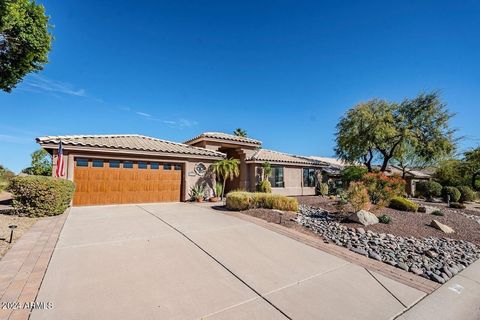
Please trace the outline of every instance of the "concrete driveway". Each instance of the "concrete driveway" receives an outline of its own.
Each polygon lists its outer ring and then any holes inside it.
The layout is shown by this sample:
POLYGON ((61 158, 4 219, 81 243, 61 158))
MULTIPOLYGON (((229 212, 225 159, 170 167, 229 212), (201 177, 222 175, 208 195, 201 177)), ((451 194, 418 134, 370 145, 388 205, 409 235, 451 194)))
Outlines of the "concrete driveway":
POLYGON ((48 310, 34 310, 30 319, 263 319, 392 319, 425 295, 421 292, 358 266, 243 220, 228 216, 221 212, 191 204, 178 203, 123 206, 79 207, 72 209, 62 232, 36 301, 53 303, 53 308, 48 310))

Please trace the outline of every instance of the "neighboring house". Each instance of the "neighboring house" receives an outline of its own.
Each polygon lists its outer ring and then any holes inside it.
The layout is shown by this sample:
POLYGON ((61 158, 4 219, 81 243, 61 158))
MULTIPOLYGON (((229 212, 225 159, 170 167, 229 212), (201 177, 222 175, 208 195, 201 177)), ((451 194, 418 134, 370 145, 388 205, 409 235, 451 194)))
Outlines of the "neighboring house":
MULTIPOLYGON (((432 179, 431 174, 420 170, 412 169, 407 168, 405 171, 405 175, 403 178, 406 182, 405 191, 409 196, 414 196, 416 191, 416 184, 420 181, 428 180, 432 179)), ((403 172, 402 168, 394 165, 389 165, 384 173, 387 175, 394 175, 402 177, 403 176, 403 172)), ((380 166, 374 166, 374 170, 375 168, 379 169, 380 166)))
POLYGON ((208 167, 216 161, 226 158, 235 158, 240 160, 240 176, 227 183, 226 191, 237 189, 255 191, 262 175, 262 163, 269 162, 273 170, 270 178, 273 193, 288 195, 314 195, 316 178, 323 168, 328 166, 325 162, 306 157, 291 155, 275 151, 261 149, 261 141, 223 133, 207 132, 183 143, 179 143, 138 135, 96 135, 54 136, 40 137, 35 140, 53 156, 53 163, 55 167, 58 147, 61 140, 64 151, 66 178, 75 182, 76 186, 73 205, 82 205, 185 201, 189 199, 189 189, 197 184, 213 185, 212 177, 208 175, 208 167))

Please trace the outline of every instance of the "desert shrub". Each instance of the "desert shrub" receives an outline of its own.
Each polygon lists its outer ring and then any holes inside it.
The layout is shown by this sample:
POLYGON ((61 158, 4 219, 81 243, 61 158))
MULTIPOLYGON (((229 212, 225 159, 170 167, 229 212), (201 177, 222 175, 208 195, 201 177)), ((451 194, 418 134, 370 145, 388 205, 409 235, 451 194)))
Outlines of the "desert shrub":
POLYGON ((323 196, 327 196, 329 193, 329 185, 326 183, 319 183, 318 188, 317 186, 318 192, 319 194, 323 196))
POLYGON ((8 189, 13 195, 13 207, 18 214, 33 217, 51 216, 61 214, 67 209, 72 199, 76 187, 72 181, 43 176, 20 176, 11 179, 8 189))
POLYGON ((405 181, 401 177, 395 176, 388 177, 384 173, 378 172, 380 173, 369 173, 365 174, 362 180, 363 183, 367 189, 371 202, 379 206, 383 206, 387 205, 392 197, 404 195, 405 191, 405 181))
POLYGON ((459 209, 464 209, 467 207, 464 204, 456 202, 451 202, 449 206, 450 208, 459 209))
POLYGON ((461 194, 459 190, 456 187, 446 186, 442 188, 442 197, 445 202, 447 202, 449 199, 450 201, 451 202, 457 202, 460 200, 461 194))
POLYGON ((360 166, 346 166, 341 172, 341 178, 345 183, 349 184, 350 182, 362 180, 363 176, 368 172, 367 168, 360 166))
POLYGON ((355 212, 362 210, 369 210, 371 205, 369 196, 366 187, 360 182, 351 182, 347 192, 347 197, 348 201, 352 206, 355 212))
POLYGON ((390 201, 389 207, 396 210, 413 212, 417 212, 419 206, 415 203, 405 198, 397 196, 394 196, 390 201))
POLYGON ((457 189, 459 190, 461 195, 459 201, 462 202, 470 202, 475 200, 476 196, 475 191, 474 193, 473 189, 468 186, 459 186, 457 189))
POLYGON ((434 211, 430 214, 437 216, 444 216, 444 212, 443 212, 439 210, 436 210, 434 211))
POLYGON ((437 182, 433 181, 421 181, 416 184, 416 190, 417 194, 430 200, 431 199, 435 197, 439 197, 441 194, 442 189, 442 185, 437 182))
POLYGON ((385 214, 382 215, 378 217, 380 223, 387 224, 389 224, 391 221, 392 220, 391 217, 385 214))
POLYGON ((226 205, 228 209, 233 210, 246 210, 252 208, 258 208, 275 209, 287 211, 298 211, 298 203, 296 199, 280 195, 265 193, 255 192, 257 193, 245 192, 231 192, 227 194, 226 201, 226 205))
POLYGON ((272 189, 271 184, 269 180, 263 180, 259 185, 259 191, 265 193, 271 193, 272 191, 272 189))
POLYGON ((427 208, 423 206, 420 206, 417 211, 417 212, 421 213, 425 213, 427 212, 427 208))

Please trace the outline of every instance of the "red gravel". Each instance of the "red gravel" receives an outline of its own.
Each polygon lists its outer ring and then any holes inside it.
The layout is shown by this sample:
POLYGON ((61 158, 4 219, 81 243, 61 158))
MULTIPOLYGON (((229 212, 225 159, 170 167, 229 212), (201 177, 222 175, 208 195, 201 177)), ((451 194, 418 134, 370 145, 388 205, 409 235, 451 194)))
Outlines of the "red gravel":
MULTIPOLYGON (((480 224, 475 221, 463 216, 459 213, 450 210, 443 205, 442 211, 446 214, 443 216, 436 216, 424 213, 416 213, 399 211, 388 208, 382 208, 372 211, 378 216, 385 214, 391 217, 392 221, 388 224, 379 223, 371 226, 363 226, 359 224, 351 222, 343 221, 344 216, 338 216, 338 220, 350 227, 362 227, 366 230, 370 230, 380 233, 389 233, 400 236, 421 238, 424 237, 445 237, 464 240, 480 245, 480 224), (439 230, 429 226, 430 222, 434 219, 453 228, 456 232, 452 234, 445 234, 439 230)), ((335 206, 336 200, 332 200, 326 197, 316 196, 305 196, 303 197, 297 197, 299 203, 315 207, 319 207, 330 212, 335 216, 337 211, 335 206)), ((465 213, 471 214, 467 209, 465 213)), ((430 203, 425 205, 431 205, 430 203)))

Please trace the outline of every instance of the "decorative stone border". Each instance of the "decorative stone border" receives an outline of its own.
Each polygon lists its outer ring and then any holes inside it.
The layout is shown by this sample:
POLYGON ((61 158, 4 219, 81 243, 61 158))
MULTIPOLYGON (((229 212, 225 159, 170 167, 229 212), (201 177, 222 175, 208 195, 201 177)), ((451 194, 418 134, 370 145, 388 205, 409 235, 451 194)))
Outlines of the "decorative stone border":
POLYGON ((68 215, 69 208, 65 213, 61 215, 53 217, 49 217, 38 221, 19 239, 0 261, 0 302, 5 303, 11 303, 12 308, 4 309, 0 309, 0 319, 25 320, 29 318, 31 309, 25 306, 29 303, 35 302, 38 292, 63 226, 68 215))

